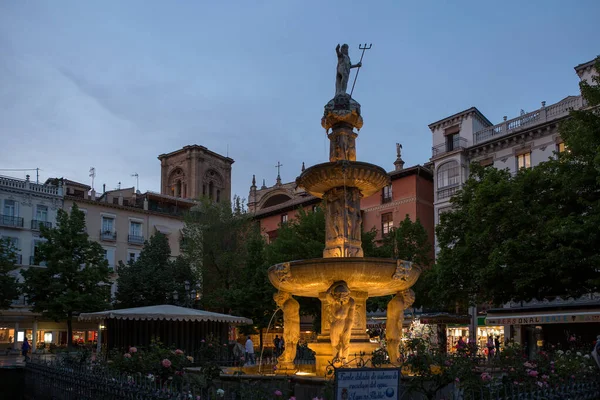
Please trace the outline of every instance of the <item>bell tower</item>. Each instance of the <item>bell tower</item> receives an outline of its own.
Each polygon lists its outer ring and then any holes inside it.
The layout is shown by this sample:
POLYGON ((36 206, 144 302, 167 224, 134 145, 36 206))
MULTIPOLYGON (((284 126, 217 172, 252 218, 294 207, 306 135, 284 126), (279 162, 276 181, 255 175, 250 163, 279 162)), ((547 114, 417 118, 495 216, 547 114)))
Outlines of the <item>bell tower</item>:
POLYGON ((205 196, 216 202, 231 201, 231 171, 234 160, 211 151, 204 146, 194 145, 189 145, 168 154, 162 154, 157 157, 161 162, 161 194, 188 199, 198 199, 205 196))

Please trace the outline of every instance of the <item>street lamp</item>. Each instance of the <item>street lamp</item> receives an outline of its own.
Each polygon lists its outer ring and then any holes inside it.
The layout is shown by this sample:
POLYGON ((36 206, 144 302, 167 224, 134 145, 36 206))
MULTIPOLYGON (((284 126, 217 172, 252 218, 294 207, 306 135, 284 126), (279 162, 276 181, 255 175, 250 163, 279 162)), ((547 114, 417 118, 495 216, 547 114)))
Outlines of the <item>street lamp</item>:
POLYGON ((184 294, 181 304, 179 301, 179 294, 175 289, 172 294, 173 301, 174 299, 175 304, 182 305, 189 308, 193 308, 194 303, 197 298, 197 294, 198 292, 194 289, 190 290, 191 285, 189 281, 184 281, 184 294))

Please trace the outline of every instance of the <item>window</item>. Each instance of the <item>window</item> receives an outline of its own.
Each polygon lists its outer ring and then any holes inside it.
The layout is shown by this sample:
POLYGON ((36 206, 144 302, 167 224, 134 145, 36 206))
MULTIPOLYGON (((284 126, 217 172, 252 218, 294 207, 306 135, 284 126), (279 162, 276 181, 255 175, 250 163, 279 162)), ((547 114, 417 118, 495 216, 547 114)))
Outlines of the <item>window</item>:
POLYGON ((37 205, 36 210, 36 220, 45 222, 48 221, 48 207, 44 205, 37 205))
POLYGON ((17 205, 15 201, 6 199, 5 201, 4 199, 4 206, 3 213, 5 216, 9 216, 13 217, 18 215, 17 212, 17 205))
POLYGON ((136 236, 141 237, 142 235, 142 224, 139 222, 130 221, 130 230, 129 234, 133 236, 136 236))
POLYGON ((386 214, 382 214, 381 218, 382 228, 382 235, 386 235, 390 233, 390 232, 393 227, 393 213, 384 213, 386 214))
POLYGON ((104 256, 105 258, 108 262, 109 267, 114 267, 115 263, 115 248, 104 248, 104 256))
POLYGON ((561 153, 565 152, 565 151, 567 148, 564 142, 562 142, 557 144, 557 152, 561 153))
POLYGON ((312 208, 312 212, 316 212, 318 211, 318 207, 317 205, 313 205, 312 208))
POLYGON ((216 193, 216 202, 220 202, 220 190, 217 190, 216 193))
POLYGON ((531 152, 526 152, 528 153, 521 154, 517 156, 517 165, 518 169, 525 168, 531 168, 531 152))
POLYGON ((288 216, 287 214, 283 214, 282 216, 281 214, 281 223, 283 224, 288 222, 288 216))
POLYGON ((128 252, 128 257, 127 261, 130 263, 132 263, 138 260, 140 253, 140 251, 139 250, 135 250, 129 249, 128 252))
POLYGON ((446 135, 446 151, 448 152, 452 151, 456 148, 458 148, 458 143, 459 135, 457 134, 446 135))
POLYGON ((457 161, 452 161, 445 163, 438 168, 437 177, 437 185, 438 189, 457 185, 460 183, 459 165, 457 161))
POLYGON ((388 203, 392 201, 392 186, 391 184, 387 186, 385 186, 382 190, 382 203, 388 203))
POLYGON ((110 217, 102 217, 102 232, 105 233, 112 233, 114 230, 114 218, 110 217))
POLYGON ((30 265, 35 265, 46 266, 46 265, 45 261, 41 260, 36 260, 36 253, 37 255, 39 245, 45 241, 43 240, 34 240, 32 244, 33 244, 32 249, 32 254, 30 257, 30 265))

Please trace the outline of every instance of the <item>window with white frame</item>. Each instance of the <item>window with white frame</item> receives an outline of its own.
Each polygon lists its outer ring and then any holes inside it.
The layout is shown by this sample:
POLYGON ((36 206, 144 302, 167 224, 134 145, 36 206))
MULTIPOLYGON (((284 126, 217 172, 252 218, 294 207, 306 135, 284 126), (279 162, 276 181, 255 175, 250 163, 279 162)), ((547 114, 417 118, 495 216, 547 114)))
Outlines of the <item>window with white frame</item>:
POLYGON ((382 214, 381 218, 382 230, 382 235, 386 235, 390 233, 390 232, 393 227, 393 213, 389 212, 391 213, 388 213, 382 214))
POLYGON ((138 260, 140 254, 140 250, 128 249, 128 256, 127 261, 128 263, 132 263, 138 260))
POLYGON ((130 221, 130 226, 129 235, 137 237, 141 237, 142 235, 142 223, 135 221, 130 221))
POLYGON ((286 214, 282 214, 281 217, 281 223, 284 224, 288 222, 288 215, 286 214))
POLYGON ((114 217, 102 216, 102 232, 105 233, 113 233, 114 231, 114 217))
POLYGON ((115 265, 115 248, 107 247, 105 247, 104 250, 104 256, 108 263, 109 267, 114 267, 115 265))
POLYGON ((47 222, 48 220, 48 207, 44 205, 37 205, 36 208, 36 220, 39 221, 47 222))
POLYGON ((445 163, 438 168, 437 175, 437 189, 458 185, 460 182, 460 169, 458 161, 450 161, 445 163))
POLYGON ((5 216, 9 216, 13 217, 18 216, 18 203, 14 200, 5 199, 4 202, 3 213, 5 216))
POLYGON ((386 186, 382 189, 382 203, 387 203, 392 201, 392 186, 391 184, 386 186))

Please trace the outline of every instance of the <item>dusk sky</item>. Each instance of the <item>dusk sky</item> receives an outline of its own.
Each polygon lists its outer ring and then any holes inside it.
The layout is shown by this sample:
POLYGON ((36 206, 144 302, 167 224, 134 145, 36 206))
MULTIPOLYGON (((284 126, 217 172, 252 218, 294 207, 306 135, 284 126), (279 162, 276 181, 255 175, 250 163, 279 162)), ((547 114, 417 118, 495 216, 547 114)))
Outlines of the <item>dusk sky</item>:
MULTIPOLYGON (((551 104, 578 92, 578 79, 572 67, 599 56, 598 37, 599 0, 552 1, 270 1, 65 1, 1 0, 0 5, 0 169, 41 168, 41 180, 54 175, 90 184, 89 167, 96 167, 95 189, 134 186, 133 173, 139 173, 140 190, 160 191, 160 164, 156 157, 194 143, 234 159, 232 192, 246 198, 254 173, 259 183, 275 184, 277 161, 282 163, 281 175, 284 182, 295 180, 303 161, 309 166, 327 160, 326 137, 320 123, 324 104, 334 96, 337 43, 349 43, 352 62, 360 60, 359 43, 373 43, 372 49, 366 52, 353 96, 361 105, 365 125, 357 140, 357 158, 393 170, 396 142, 402 143, 406 167, 427 162, 431 155, 431 133, 426 125, 474 105, 494 123, 540 107, 541 100, 551 104)), ((0 171, 0 175, 24 177, 27 172, 0 171)))

